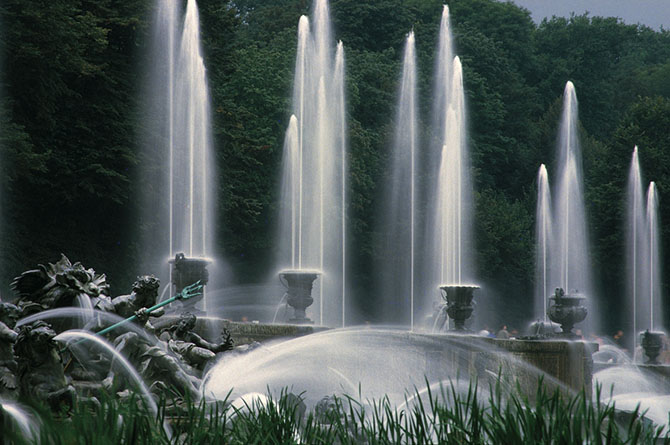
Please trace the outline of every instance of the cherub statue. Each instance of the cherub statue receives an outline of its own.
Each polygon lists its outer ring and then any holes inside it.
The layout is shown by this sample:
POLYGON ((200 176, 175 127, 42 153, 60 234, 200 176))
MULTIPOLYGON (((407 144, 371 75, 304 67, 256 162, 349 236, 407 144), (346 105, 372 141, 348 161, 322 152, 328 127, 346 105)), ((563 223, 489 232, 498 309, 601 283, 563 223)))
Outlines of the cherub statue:
POLYGON ((223 342, 219 344, 212 343, 204 339, 194 331, 196 325, 197 317, 193 314, 187 312, 181 315, 177 323, 165 329, 161 332, 160 339, 168 343, 170 349, 182 357, 187 363, 196 368, 202 370, 206 362, 215 357, 217 353, 224 352, 232 349, 234 343, 228 330, 224 329, 222 334, 223 342))
POLYGON ((67 383, 57 343, 53 340, 56 334, 49 324, 43 321, 37 321, 29 325, 25 325, 20 328, 15 345, 15 353, 17 358, 18 370, 19 396, 24 399, 35 399, 47 402, 52 408, 57 409, 63 402, 72 407, 75 396, 75 389, 67 383))
POLYGON ((14 355, 14 344, 18 336, 17 332, 14 329, 20 314, 19 308, 13 304, 4 302, 0 302, 0 396, 5 395, 12 395, 17 388, 16 376, 17 372, 17 365, 14 355))

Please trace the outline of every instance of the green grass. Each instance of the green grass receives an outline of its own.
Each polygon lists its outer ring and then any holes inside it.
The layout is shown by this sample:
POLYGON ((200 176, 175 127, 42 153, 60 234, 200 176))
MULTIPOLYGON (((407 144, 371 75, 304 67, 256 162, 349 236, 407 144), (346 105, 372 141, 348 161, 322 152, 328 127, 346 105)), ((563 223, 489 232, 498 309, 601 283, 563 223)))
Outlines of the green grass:
POLYGON ((559 392, 549 393, 541 383, 532 398, 525 397, 518 389, 509 394, 499 385, 489 388, 484 398, 474 382, 466 393, 459 393, 454 386, 441 387, 435 392, 429 390, 409 401, 406 409, 398 410, 385 398, 365 404, 349 396, 334 399, 334 406, 324 413, 302 412, 298 399, 285 391, 265 404, 255 403, 237 411, 228 410, 223 402, 211 404, 184 402, 178 411, 168 397, 160 399, 158 415, 152 415, 148 407, 137 396, 125 399, 105 398, 97 405, 76 405, 71 412, 53 413, 43 407, 37 406, 30 408, 41 423, 37 439, 27 440, 5 424, 2 436, 5 443, 76 444, 307 444, 564 444, 635 444, 670 443, 661 427, 652 426, 639 412, 619 413, 612 404, 602 402, 600 388, 596 389, 593 399, 582 392, 571 397, 559 392), (167 421, 171 426, 173 433, 171 438, 161 426, 167 421))

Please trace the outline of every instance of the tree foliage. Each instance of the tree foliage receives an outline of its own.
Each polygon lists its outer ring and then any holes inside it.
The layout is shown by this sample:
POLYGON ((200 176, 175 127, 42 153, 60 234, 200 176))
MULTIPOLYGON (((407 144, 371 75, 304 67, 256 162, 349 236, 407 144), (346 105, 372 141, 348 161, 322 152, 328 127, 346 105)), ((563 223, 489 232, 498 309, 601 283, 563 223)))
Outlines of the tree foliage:
MULTIPOLYGON (((511 319, 531 316, 526 310, 533 287, 533 231, 536 170, 544 162, 552 174, 562 91, 567 80, 574 81, 579 99, 587 203, 593 240, 593 258, 604 294, 621 301, 623 236, 622 200, 631 148, 637 144, 646 180, 656 180, 661 198, 661 220, 670 222, 670 211, 663 203, 670 181, 670 33, 624 23, 617 19, 581 15, 532 23, 529 12, 512 4, 489 0, 453 0, 449 2, 457 52, 463 61, 469 120, 469 139, 477 194, 475 228, 479 271, 488 287, 499 293, 511 319)), ((61 251, 109 274, 111 282, 124 289, 132 279, 139 250, 136 220, 139 176, 140 86, 151 18, 150 2, 135 0, 6 0, 0 8, 2 63, 0 115, 3 281, 36 263, 53 260, 61 251)), ((211 96, 219 187, 217 195, 218 237, 240 281, 253 281, 267 274, 274 251, 283 137, 289 117, 298 18, 312 8, 309 0, 200 0, 201 25, 211 96)), ((393 127, 403 42, 408 31, 414 29, 417 40, 422 121, 429 122, 435 47, 442 3, 436 0, 331 0, 335 39, 344 41, 347 64, 350 208, 351 276, 372 312, 376 296, 371 296, 371 266, 377 259, 371 243, 393 127)), ((663 244, 670 247, 670 228, 664 227, 663 244)))

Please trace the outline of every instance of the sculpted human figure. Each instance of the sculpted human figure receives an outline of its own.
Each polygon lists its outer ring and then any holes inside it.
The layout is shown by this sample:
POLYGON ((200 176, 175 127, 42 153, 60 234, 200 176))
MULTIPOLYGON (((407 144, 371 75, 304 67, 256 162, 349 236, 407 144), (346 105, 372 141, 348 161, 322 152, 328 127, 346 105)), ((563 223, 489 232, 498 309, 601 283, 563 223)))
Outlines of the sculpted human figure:
POLYGON ((197 319, 195 315, 190 313, 183 313, 176 324, 163 330, 159 338, 168 343, 171 350, 183 357, 185 361, 196 368, 201 369, 207 361, 215 357, 215 354, 233 349, 233 341, 229 332, 224 329, 223 334, 223 342, 219 344, 212 343, 204 339, 194 331, 197 319))
POLYGON ((160 280, 152 275, 145 275, 137 278, 133 286, 131 294, 119 296, 113 299, 100 299, 94 308, 96 309, 109 312, 113 312, 125 319, 135 315, 137 316, 136 323, 152 331, 153 327, 149 321, 149 317, 161 317, 165 312, 163 308, 147 313, 146 309, 156 304, 160 284, 160 280))
POLYGON ((20 314, 19 308, 13 304, 9 303, 0 302, 0 395, 8 396, 13 394, 17 388, 16 373, 17 375, 17 365, 14 355, 14 347, 18 334, 14 329, 20 314))
POLYGON ((71 407, 74 402, 75 392, 73 387, 67 383, 57 343, 53 340, 56 334, 49 324, 43 321, 37 321, 29 325, 25 325, 20 328, 15 345, 15 353, 17 358, 18 368, 19 397, 26 399, 35 399, 45 401, 56 410, 63 402, 71 407))
MULTIPOLYGON (((114 347, 136 367, 145 381, 162 386, 167 386, 178 391, 182 395, 188 394, 195 400, 198 396, 199 379, 188 373, 188 366, 183 366, 178 359, 159 346, 150 344, 134 332, 127 332, 114 339, 114 347)), ((106 379, 105 385, 110 385, 114 383, 113 375, 106 379)))

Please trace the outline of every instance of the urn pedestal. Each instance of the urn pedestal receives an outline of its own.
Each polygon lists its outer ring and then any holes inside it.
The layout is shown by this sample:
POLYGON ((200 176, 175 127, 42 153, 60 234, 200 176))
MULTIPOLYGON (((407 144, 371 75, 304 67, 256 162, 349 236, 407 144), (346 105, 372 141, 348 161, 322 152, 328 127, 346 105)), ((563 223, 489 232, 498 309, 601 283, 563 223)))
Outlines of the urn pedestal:
POLYGON ((572 331, 575 324, 584 320, 587 315, 587 308, 582 304, 587 297, 577 293, 566 294, 562 288, 557 288, 554 295, 549 298, 550 302, 550 306, 547 310, 547 314, 550 320, 561 325, 562 332, 555 335, 567 338, 578 338, 572 331))
POLYGON ((314 282, 321 272, 313 271, 289 270, 280 272, 279 275, 280 280, 286 288, 287 300, 287 304, 294 309, 294 316, 288 322, 294 324, 310 324, 314 322, 306 316, 306 310, 314 301, 311 295, 314 282))
MULTIPOLYGON (((171 267, 172 283, 175 288, 175 293, 181 292, 185 287, 200 281, 203 286, 208 283, 209 275, 207 268, 211 261, 204 258, 195 258, 187 257, 182 253, 178 253, 173 260, 170 260, 171 267)), ((182 300, 182 304, 184 309, 192 310, 197 302, 202 300, 204 296, 204 290, 203 294, 197 297, 190 298, 187 300, 182 300)))
POLYGON ((464 332, 468 330, 465 327, 465 322, 472 314, 474 309, 473 300, 473 293, 480 287, 471 285, 440 285, 443 299, 447 302, 446 311, 448 315, 454 322, 454 327, 449 330, 454 331, 459 331, 464 332))
POLYGON ((647 330, 641 334, 641 345, 645 354, 648 358, 647 364, 660 364, 657 359, 662 349, 663 345, 663 332, 651 331, 647 330))

